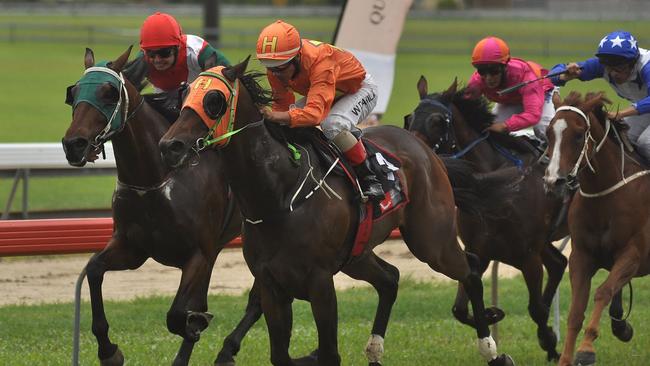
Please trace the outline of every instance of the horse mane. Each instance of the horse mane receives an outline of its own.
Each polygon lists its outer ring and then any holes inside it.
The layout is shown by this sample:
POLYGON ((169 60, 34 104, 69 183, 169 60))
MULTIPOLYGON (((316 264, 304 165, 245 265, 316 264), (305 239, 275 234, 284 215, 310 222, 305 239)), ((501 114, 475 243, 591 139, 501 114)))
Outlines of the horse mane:
MULTIPOLYGON (((467 87, 463 87, 455 93, 452 97, 451 103, 455 105, 458 110, 462 112, 468 125, 478 133, 482 133, 488 126, 494 122, 496 116, 491 112, 489 100, 483 96, 476 98, 468 98, 466 94, 467 87)), ((507 134, 491 134, 490 139, 507 148, 523 154, 534 153, 534 149, 525 139, 507 134)))
POLYGON ((268 90, 261 86, 259 79, 266 75, 266 74, 254 71, 248 71, 239 77, 239 79, 249 93, 252 99, 253 103, 262 106, 266 106, 270 105, 273 100, 272 93, 268 90))

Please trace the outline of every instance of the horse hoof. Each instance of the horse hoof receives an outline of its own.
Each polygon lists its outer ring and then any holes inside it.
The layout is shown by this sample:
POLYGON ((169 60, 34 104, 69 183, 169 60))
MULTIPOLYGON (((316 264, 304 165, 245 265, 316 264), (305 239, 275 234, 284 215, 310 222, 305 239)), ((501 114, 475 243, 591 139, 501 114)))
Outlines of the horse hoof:
POLYGON ((234 358, 231 356, 223 356, 220 352, 214 362, 214 366, 235 366, 236 364, 234 358))
POLYGON ((309 355, 294 359, 293 358, 293 362, 298 366, 317 365, 318 363, 318 349, 312 351, 309 355))
POLYGON ((509 355, 505 354, 501 354, 501 355, 488 362, 488 366, 515 366, 515 362, 514 361, 509 355))
POLYGON ((612 333, 620 340, 623 342, 629 342, 633 337, 634 332, 632 326, 626 321, 616 321, 612 320, 611 325, 612 333))
POLYGON ((367 365, 372 366, 382 366, 381 363, 377 362, 371 362, 367 365))
POLYGON ((100 365, 103 366, 122 366, 124 363, 124 357, 121 351, 117 348, 114 354, 110 357, 106 359, 100 360, 100 365))
POLYGON ((596 354, 593 352, 584 352, 580 351, 582 352, 577 352, 575 357, 574 364, 576 366, 590 366, 595 365, 596 361, 596 354))
POLYGON ((537 335, 539 344, 542 349, 547 352, 547 361, 556 361, 559 359, 559 355, 556 351, 555 348, 557 344, 557 337, 554 331, 549 326, 544 328, 538 328, 537 335))
POLYGON ((495 324, 499 322, 505 318, 505 312, 502 310, 496 307, 491 307, 485 309, 484 315, 488 323, 488 325, 491 325, 495 324))

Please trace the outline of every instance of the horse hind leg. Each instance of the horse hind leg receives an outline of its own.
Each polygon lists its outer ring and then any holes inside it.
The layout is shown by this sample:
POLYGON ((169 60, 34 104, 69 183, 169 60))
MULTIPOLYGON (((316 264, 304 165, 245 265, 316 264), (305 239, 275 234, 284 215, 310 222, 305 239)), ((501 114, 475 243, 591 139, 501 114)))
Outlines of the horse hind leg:
POLYGON ((262 314, 259 283, 258 280, 255 280, 249 294, 248 302, 244 316, 240 321, 237 326, 224 340, 222 348, 219 352, 214 363, 215 366, 234 366, 235 362, 234 358, 240 350, 242 340, 253 325, 258 321, 262 314))
POLYGON ((380 366, 384 350, 384 339, 392 308, 397 297, 398 286, 400 274, 398 269, 370 251, 369 255, 349 266, 344 267, 342 271, 354 279, 366 281, 372 285, 377 292, 379 299, 377 308, 370 337, 365 348, 365 353, 370 366, 380 366))
MULTIPOLYGON (((623 319, 622 290, 619 290, 614 296, 610 305, 609 312, 610 317, 611 321, 611 325, 612 333, 620 340, 624 342, 628 342, 632 339, 633 335, 633 329, 631 325, 626 319, 623 319)), ((630 303, 632 300, 631 295, 630 297, 630 303)))
POLYGON ((210 259, 206 258, 201 251, 199 249, 182 268, 182 274, 179 288, 170 309, 167 314, 167 327, 170 332, 184 338, 173 363, 174 366, 187 365, 195 343, 200 339, 201 332, 208 327, 213 315, 207 312, 207 294, 211 273, 215 258, 210 259))
POLYGON ((118 270, 135 269, 141 266, 146 261, 147 257, 141 253, 137 253, 130 248, 122 241, 113 237, 109 242, 104 250, 92 256, 86 266, 87 276, 89 287, 92 315, 92 331, 96 338, 98 345, 98 357, 102 366, 119 366, 124 364, 124 357, 117 344, 113 344, 108 336, 109 326, 105 313, 103 301, 102 285, 105 272, 118 270))

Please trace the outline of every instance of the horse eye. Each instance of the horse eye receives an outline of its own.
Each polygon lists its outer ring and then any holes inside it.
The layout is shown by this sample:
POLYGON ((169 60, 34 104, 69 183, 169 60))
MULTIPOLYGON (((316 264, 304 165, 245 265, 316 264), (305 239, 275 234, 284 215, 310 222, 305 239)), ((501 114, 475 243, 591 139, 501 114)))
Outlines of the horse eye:
POLYGON ((119 92, 117 88, 111 84, 105 83, 102 87, 98 88, 96 93, 97 99, 106 104, 116 104, 119 99, 119 92))

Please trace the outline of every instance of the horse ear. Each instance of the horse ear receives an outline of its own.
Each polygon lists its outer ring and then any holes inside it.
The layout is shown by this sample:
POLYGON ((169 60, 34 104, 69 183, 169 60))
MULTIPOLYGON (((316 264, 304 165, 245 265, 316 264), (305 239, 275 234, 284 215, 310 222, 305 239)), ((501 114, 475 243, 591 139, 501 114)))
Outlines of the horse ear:
POLYGON ((603 91, 596 94, 596 95, 589 99, 584 102, 579 108, 586 114, 592 111, 595 107, 603 104, 605 98, 606 99, 607 99, 604 95, 603 91))
POLYGON ((552 101, 555 109, 558 109, 562 104, 562 102, 561 97, 559 92, 553 92, 552 95, 552 101))
POLYGON ((457 81, 457 77, 455 77, 454 80, 447 90, 442 94, 445 96, 452 96, 456 94, 457 90, 457 85, 458 85, 457 81))
POLYGON ((417 83, 417 88, 420 98, 420 99, 424 99, 428 94, 428 83, 426 79, 422 74, 417 83))
POLYGON ((114 61, 113 61, 111 65, 110 65, 113 70, 119 73, 127 62, 131 51, 133 47, 134 46, 130 45, 127 50, 114 61))
POLYGON ((94 55, 93 51, 89 48, 86 48, 84 59, 85 68, 87 69, 93 66, 94 66, 95 62, 94 55))
POLYGON ((411 117, 410 113, 409 115, 405 115, 403 118, 403 128, 406 130, 410 130, 411 117))
POLYGON ((222 73, 228 80, 232 82, 234 81, 239 77, 243 75, 246 70, 249 61, 251 56, 249 54, 248 56, 245 60, 238 64, 225 68, 222 73))
POLYGON ((206 59, 204 66, 204 70, 207 70, 216 66, 217 66, 217 55, 218 54, 214 53, 206 59))

